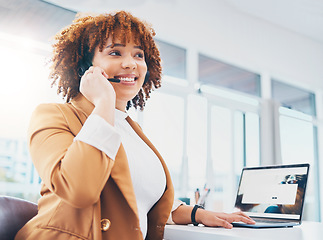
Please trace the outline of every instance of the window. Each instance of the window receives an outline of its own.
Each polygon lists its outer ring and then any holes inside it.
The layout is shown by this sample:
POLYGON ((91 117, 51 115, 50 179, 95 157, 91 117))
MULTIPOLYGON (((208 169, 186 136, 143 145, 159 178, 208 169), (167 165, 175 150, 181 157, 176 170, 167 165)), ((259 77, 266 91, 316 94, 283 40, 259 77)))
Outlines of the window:
POLYGON ((258 166, 260 162, 259 155, 259 116, 254 113, 243 113, 243 112, 214 105, 211 108, 211 156, 213 169, 212 184, 214 188, 213 204, 212 209, 219 211, 231 211, 241 171, 244 166, 258 166))
POLYGON ((304 219, 307 220, 316 221, 320 219, 320 211, 316 210, 320 208, 319 201, 319 195, 318 166, 317 132, 317 128, 314 122, 316 114, 315 105, 315 94, 305 90, 274 80, 272 82, 272 94, 274 99, 280 103, 279 112, 279 133, 281 158, 283 164, 296 163, 309 163, 311 164, 307 188, 307 194, 304 207, 304 219))
POLYGON ((273 99, 279 102, 280 102, 283 107, 296 110, 312 116, 316 116, 315 103, 315 95, 312 93, 308 91, 280 82, 276 80, 272 80, 272 95, 273 99))
POLYGON ((311 166, 309 176, 306 192, 307 195, 305 199, 304 212, 304 219, 307 220, 314 221, 319 219, 319 211, 316 210, 319 209, 319 193, 320 192, 316 191, 318 188, 317 184, 319 184, 317 180, 317 159, 315 159, 315 150, 316 152, 315 145, 317 140, 315 132, 315 128, 311 122, 312 121, 306 121, 295 117, 295 110, 292 117, 289 112, 294 111, 284 108, 280 108, 280 112, 281 114, 279 124, 280 122, 280 134, 282 162, 282 164, 297 163, 310 163, 311 166))
POLYGON ((256 96, 260 96, 260 75, 245 70, 225 63, 211 58, 201 54, 199 56, 199 81, 203 84, 208 84, 222 87, 232 89, 238 91, 256 96))
POLYGON ((159 40, 156 40, 156 42, 160 51, 162 61, 163 73, 164 75, 168 75, 173 77, 185 79, 186 77, 186 50, 184 49, 170 44, 159 40))
POLYGON ((62 101, 56 94, 56 90, 50 88, 50 80, 48 80, 48 70, 45 66, 45 57, 38 52, 44 53, 43 44, 39 44, 22 38, 18 39, 13 37, 6 39, 4 37, 0 39, 0 49, 1 53, 0 60, 0 64, 2 67, 2 73, 0 95, 0 100, 2 115, 0 129, 0 194, 19 197, 36 202, 39 197, 40 185, 39 177, 34 168, 31 160, 29 156, 26 139, 28 126, 30 117, 35 107, 42 102, 53 101, 62 101))
POLYGON ((255 113, 245 113, 244 116, 245 138, 245 154, 246 158, 245 163, 246 166, 259 166, 260 162, 260 144, 259 119, 259 115, 255 113))
POLYGON ((188 167, 188 181, 189 191, 192 192, 197 188, 203 188, 206 183, 207 149, 207 102, 205 98, 198 95, 189 94, 188 99, 187 128, 187 145, 188 167))
POLYGON ((143 128, 145 133, 160 153, 165 161, 170 171, 175 189, 178 190, 181 188, 181 173, 183 154, 183 142, 184 130, 183 126, 184 118, 184 102, 183 98, 166 94, 154 92, 148 101, 143 114, 143 128))
POLYGON ((211 159, 213 167, 213 175, 211 180, 214 187, 213 191, 214 191, 212 206, 208 206, 217 211, 223 211, 229 207, 232 203, 232 198, 233 182, 232 177, 233 157, 234 153, 233 148, 233 139, 234 139, 233 135, 232 114, 229 109, 217 106, 211 106, 211 142, 210 148, 211 152, 211 159))

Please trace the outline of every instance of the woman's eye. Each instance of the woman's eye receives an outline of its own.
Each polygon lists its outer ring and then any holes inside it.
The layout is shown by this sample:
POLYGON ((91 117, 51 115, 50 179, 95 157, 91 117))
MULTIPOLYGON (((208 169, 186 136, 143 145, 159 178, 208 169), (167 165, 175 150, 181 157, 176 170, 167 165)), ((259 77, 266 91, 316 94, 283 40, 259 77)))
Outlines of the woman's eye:
POLYGON ((135 57, 144 58, 144 54, 142 53, 137 53, 135 56, 135 57))
POLYGON ((109 54, 109 55, 114 56, 121 56, 120 52, 116 51, 111 51, 109 54))

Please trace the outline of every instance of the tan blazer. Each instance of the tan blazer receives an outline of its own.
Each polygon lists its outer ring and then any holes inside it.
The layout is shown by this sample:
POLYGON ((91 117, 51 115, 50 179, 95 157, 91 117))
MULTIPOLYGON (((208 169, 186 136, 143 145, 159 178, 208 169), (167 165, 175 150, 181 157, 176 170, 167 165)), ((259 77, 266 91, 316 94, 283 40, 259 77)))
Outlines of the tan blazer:
MULTIPOLYGON (((38 203, 39 213, 19 231, 15 239, 20 240, 32 239, 43 240, 74 240, 78 239, 91 240, 111 239, 122 240, 132 240, 143 239, 139 226, 137 205, 125 151, 122 144, 119 149, 115 161, 99 150, 81 141, 73 141, 87 118, 92 111, 94 107, 86 98, 80 94, 69 104, 41 104, 35 111, 32 117, 29 132, 30 153, 35 166, 42 180, 41 194, 42 196, 38 203), (102 219, 106 222, 110 221, 111 225, 101 230, 102 219)), ((164 228, 173 204, 174 192, 169 172, 161 156, 143 133, 139 126, 128 117, 127 121, 137 133, 155 153, 162 163, 166 176, 166 186, 164 194, 148 213, 148 231, 146 239, 157 240, 163 238, 164 228)))

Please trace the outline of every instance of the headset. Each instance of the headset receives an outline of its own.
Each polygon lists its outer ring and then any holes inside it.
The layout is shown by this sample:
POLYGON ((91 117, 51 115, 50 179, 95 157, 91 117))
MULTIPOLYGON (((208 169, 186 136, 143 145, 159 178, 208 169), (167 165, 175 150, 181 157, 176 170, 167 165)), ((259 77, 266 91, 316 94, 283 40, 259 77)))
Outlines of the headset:
MULTIPOLYGON (((79 62, 78 67, 78 75, 80 78, 84 75, 85 71, 91 67, 92 65, 92 64, 88 57, 85 57, 79 62)), ((149 71, 147 71, 145 77, 143 85, 144 85, 148 82, 150 75, 149 71)), ((119 83, 121 79, 111 78, 106 79, 111 82, 114 82, 119 83)))

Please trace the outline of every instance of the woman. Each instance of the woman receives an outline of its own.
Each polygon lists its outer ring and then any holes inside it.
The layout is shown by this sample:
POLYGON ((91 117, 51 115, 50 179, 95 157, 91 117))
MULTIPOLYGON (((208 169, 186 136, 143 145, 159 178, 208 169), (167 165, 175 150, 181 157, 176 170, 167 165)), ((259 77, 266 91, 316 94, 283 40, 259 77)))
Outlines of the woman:
MULTIPOLYGON (((77 20, 56 36, 51 76, 58 85, 58 93, 62 93, 66 100, 67 104, 42 104, 33 113, 29 130, 30 152, 35 166, 42 180, 41 198, 38 203, 39 213, 17 233, 16 239, 92 239, 96 240, 107 239, 162 239, 165 225, 170 215, 174 200, 173 188, 168 170, 160 155, 144 134, 138 125, 127 116, 126 110, 131 106, 143 109, 152 89, 160 87, 161 71, 159 52, 153 39, 155 33, 148 25, 126 12, 122 11, 113 14, 106 14, 81 18, 77 20)), ((251 222, 250 218, 241 213, 228 214, 211 212, 185 205, 175 205, 171 214, 174 222, 179 224, 200 223, 210 226, 220 226, 231 228, 231 221, 251 222)))

